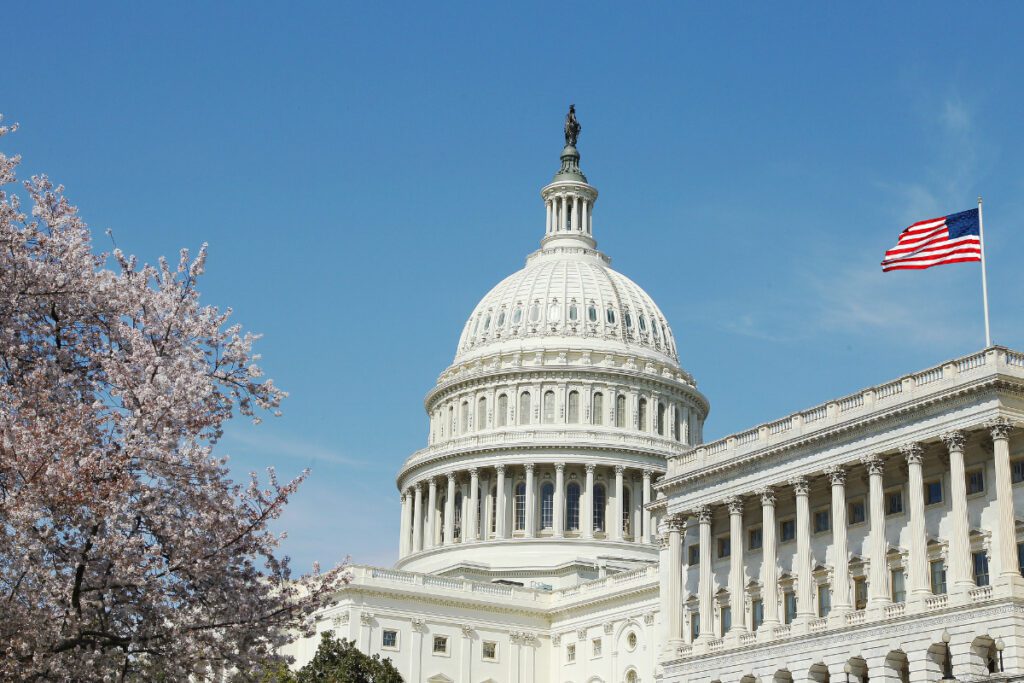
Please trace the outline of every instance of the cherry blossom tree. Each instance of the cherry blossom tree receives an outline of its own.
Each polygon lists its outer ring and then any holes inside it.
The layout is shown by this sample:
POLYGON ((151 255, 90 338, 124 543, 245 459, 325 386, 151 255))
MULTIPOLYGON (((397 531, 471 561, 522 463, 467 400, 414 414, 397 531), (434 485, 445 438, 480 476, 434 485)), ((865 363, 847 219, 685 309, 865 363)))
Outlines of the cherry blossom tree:
MULTIPOLYGON (((33 176, 19 192, 15 173, 21 157, 0 154, 0 680, 212 680, 224 671, 246 672, 275 660, 277 648, 298 634, 312 634, 313 614, 347 578, 344 567, 293 579, 286 559, 276 556, 280 537, 268 529, 304 477, 280 484, 271 468, 263 483, 254 475, 243 485, 230 480, 226 459, 213 455, 226 420, 239 414, 258 421, 261 414, 276 411, 285 394, 264 377, 252 348, 256 337, 229 321, 230 312, 200 304, 197 285, 206 261, 205 245, 194 258, 183 250, 177 262, 144 265, 118 251, 95 253, 87 227, 60 188, 44 176, 33 176)), ((15 128, 0 125, 0 139, 15 128)))

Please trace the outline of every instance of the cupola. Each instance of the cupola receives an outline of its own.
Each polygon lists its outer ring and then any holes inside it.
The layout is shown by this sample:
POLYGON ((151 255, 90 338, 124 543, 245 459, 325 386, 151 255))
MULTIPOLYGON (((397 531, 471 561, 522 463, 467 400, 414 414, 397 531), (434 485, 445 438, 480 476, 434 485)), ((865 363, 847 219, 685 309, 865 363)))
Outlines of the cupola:
POLYGON ((546 206, 546 227, 545 236, 541 243, 544 250, 553 250, 568 247, 585 247, 593 250, 597 244, 593 237, 592 210, 598 194, 597 190, 589 184, 579 165, 580 157, 576 145, 581 127, 575 116, 574 105, 570 105, 565 124, 565 145, 561 152, 561 165, 552 182, 540 191, 546 206))

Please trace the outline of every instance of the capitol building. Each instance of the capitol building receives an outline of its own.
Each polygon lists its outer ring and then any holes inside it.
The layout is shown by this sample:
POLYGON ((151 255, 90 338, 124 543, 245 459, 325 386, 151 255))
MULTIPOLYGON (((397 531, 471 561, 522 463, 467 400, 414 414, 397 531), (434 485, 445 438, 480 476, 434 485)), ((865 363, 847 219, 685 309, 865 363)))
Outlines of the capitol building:
MULTIPOLYGON (((830 400, 709 443, 702 438, 710 402, 680 362, 675 335, 656 303, 597 249, 595 211, 598 193, 581 170, 575 114, 570 110, 558 172, 542 190, 544 235, 524 266, 487 292, 467 319, 453 359, 424 399, 430 426, 426 446, 408 457, 396 475, 400 506, 399 559, 393 568, 353 566, 352 579, 319 616, 318 629, 352 640, 362 651, 391 659, 407 683, 803 683, 890 683, 1017 678, 1024 667, 1024 520, 1014 512, 1024 504, 1024 354, 996 346, 830 400)), ((313 657, 319 636, 295 642, 287 649, 300 667, 313 657)))

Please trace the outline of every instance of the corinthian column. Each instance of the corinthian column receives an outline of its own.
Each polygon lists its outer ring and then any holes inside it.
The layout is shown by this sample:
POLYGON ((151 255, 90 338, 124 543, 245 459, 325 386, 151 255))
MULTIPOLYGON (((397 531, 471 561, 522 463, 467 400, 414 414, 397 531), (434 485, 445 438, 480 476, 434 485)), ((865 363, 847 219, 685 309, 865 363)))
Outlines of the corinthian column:
POLYGON ((455 541, 454 525, 455 517, 454 513, 456 474, 453 472, 447 472, 447 497, 445 502, 444 519, 444 545, 453 545, 455 541))
POLYGON ((470 470, 470 498, 468 516, 469 523, 468 526, 469 532, 463 531, 464 538, 473 543, 478 540, 479 479, 477 467, 470 470))
POLYGON ((413 552, 419 552, 422 548, 422 542, 423 536, 422 532, 423 520, 422 497, 422 483, 416 483, 414 490, 413 527, 413 552))
POLYGON ((922 469, 923 449, 919 443, 911 443, 903 446, 900 450, 906 460, 908 467, 908 484, 909 494, 908 499, 910 520, 909 525, 910 546, 909 551, 909 563, 910 595, 918 601, 931 594, 928 570, 927 545, 923 491, 923 478, 922 469))
POLYGON ((427 526, 425 533, 425 540, 424 547, 428 549, 435 546, 437 517, 437 487, 436 478, 430 477, 428 485, 427 526))
POLYGON ((565 467, 565 463, 555 463, 555 470, 556 474, 555 481, 555 487, 553 503, 553 536, 560 539, 564 536, 565 518, 564 508, 565 496, 564 473, 565 467))
POLYGON ((764 613, 763 625, 767 627, 766 632, 771 633, 771 627, 779 624, 778 611, 778 580, 776 534, 776 522, 775 509, 776 499, 774 490, 768 486, 758 491, 762 506, 762 544, 763 548, 762 577, 762 602, 764 613))
POLYGON ((711 506, 701 506, 696 512, 699 524, 699 582, 698 593, 699 599, 700 639, 704 640, 714 637, 713 612, 712 608, 714 589, 712 578, 711 555, 711 533, 712 511, 711 506))
POLYGON ((887 557, 887 544, 885 532, 885 516, 883 486, 884 463, 878 455, 870 455, 861 459, 869 474, 869 511, 870 519, 869 542, 870 574, 868 608, 880 607, 891 602, 889 571, 887 557))
POLYGON ((1013 500, 1011 467, 1009 457, 1009 435, 1012 425, 1004 418, 999 418, 988 425, 993 440, 998 521, 995 530, 998 540, 998 570, 999 576, 1014 583, 1022 583, 1017 561, 1014 505, 1013 500))
POLYGON ((652 470, 648 469, 644 469, 642 473, 642 484, 643 488, 642 495, 642 517, 641 543, 650 544, 651 534, 650 528, 651 524, 651 514, 647 507, 651 500, 651 488, 652 470))
POLYGON ((524 466, 525 470, 525 526, 526 524, 525 534, 527 538, 533 538, 536 534, 535 530, 536 524, 534 485, 534 463, 528 463, 524 466))
POLYGON ((402 492, 401 501, 400 541, 400 558, 408 554, 409 548, 409 512, 410 495, 408 491, 402 492))
POLYGON ((812 603, 812 587, 810 541, 811 533, 809 507, 809 481, 803 476, 791 479, 789 483, 793 486, 796 502, 796 522, 797 552, 795 560, 797 579, 797 619, 803 619, 813 618, 814 614, 812 603))
POLYGON ((731 619, 731 632, 739 633, 745 630, 744 608, 745 600, 744 554, 743 529, 743 500, 739 497, 731 497, 726 500, 730 515, 730 566, 729 583, 731 619))
POLYGON ((668 567, 669 578, 668 585, 668 597, 667 602, 669 631, 668 636, 670 644, 674 650, 677 645, 682 643, 681 612, 682 568, 682 546, 681 542, 682 532, 685 526, 682 517, 678 515, 672 515, 665 520, 668 533, 669 556, 668 567))
POLYGON ((851 607, 850 592, 846 505, 845 493, 846 471, 840 465, 826 469, 826 474, 831 482, 832 524, 834 560, 834 577, 831 602, 832 611, 838 615, 849 611, 851 607))
POLYGON ((496 537, 502 539, 507 538, 507 516, 505 488, 505 466, 501 464, 495 466, 496 474, 496 503, 495 510, 496 518, 495 525, 496 537))
POLYGON ((948 450, 950 463, 951 533, 948 550, 949 560, 949 577, 952 588, 951 592, 968 590, 974 586, 971 569, 964 458, 965 434, 961 431, 953 431, 941 436, 948 450))
POLYGON ((583 498, 585 502, 585 509, 580 512, 585 516, 582 520, 583 538, 590 539, 594 537, 593 516, 593 500, 594 480, 595 466, 592 462, 585 465, 586 478, 585 481, 585 490, 583 498))
POLYGON ((610 537, 615 540, 623 540, 623 478, 624 468, 621 464, 614 467, 615 475, 615 503, 613 507, 612 523, 614 527, 610 537))

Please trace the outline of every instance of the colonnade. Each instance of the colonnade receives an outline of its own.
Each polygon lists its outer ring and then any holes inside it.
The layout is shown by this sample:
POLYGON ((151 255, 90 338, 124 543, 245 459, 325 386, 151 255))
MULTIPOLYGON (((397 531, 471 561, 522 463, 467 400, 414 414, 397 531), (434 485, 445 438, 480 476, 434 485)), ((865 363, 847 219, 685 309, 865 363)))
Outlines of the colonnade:
POLYGON ((512 538, 571 538, 596 539, 650 544, 652 536, 651 512, 643 507, 652 500, 651 479, 662 473, 651 469, 583 462, 557 462, 553 463, 500 463, 495 466, 455 470, 419 481, 404 490, 402 496, 400 557, 436 547, 512 538))
MULTIPOLYGON (((764 628, 822 617, 814 608, 813 587, 822 585, 813 576, 811 540, 814 533, 809 498, 812 480, 824 476, 829 486, 831 500, 829 525, 833 550, 830 582, 827 587, 830 619, 864 608, 869 611, 886 607, 893 601, 886 532, 887 511, 883 476, 886 466, 907 466, 908 541, 902 568, 908 579, 904 594, 907 602, 922 601, 933 593, 925 520, 927 483, 923 474, 924 450, 921 443, 906 443, 896 456, 873 454, 858 459, 868 480, 866 521, 869 527, 861 558, 868 565, 866 605, 858 605, 850 575, 846 484, 852 463, 831 466, 820 471, 769 484, 750 493, 761 508, 760 551, 762 555, 760 585, 764 628), (780 614, 779 580, 777 503, 782 496, 791 497, 795 504, 795 529, 787 526, 784 533, 795 533, 796 546, 789 587, 795 598, 795 615, 780 614)), ((682 644, 687 638, 682 621, 683 575, 689 559, 683 552, 683 535, 692 518, 699 527, 697 610, 700 641, 717 636, 713 610, 716 591, 712 570, 712 521, 717 507, 729 508, 729 554, 728 605, 731 615, 730 633, 744 633, 748 628, 745 601, 748 591, 744 554, 750 544, 744 533, 743 510, 750 496, 736 496, 666 518, 670 578, 662 593, 669 613, 669 644, 682 644)), ((958 430, 941 435, 949 463, 949 532, 945 552, 945 580, 949 593, 963 593, 976 587, 968 513, 968 475, 964 460, 966 433, 958 430)), ((1014 511, 1009 441, 1010 424, 1001 418, 984 425, 993 445, 997 523, 992 526, 995 567, 992 575, 993 581, 1020 581, 1014 511)), ((940 488, 941 503, 947 502, 940 488)))
POLYGON ((591 206, 593 199, 585 196, 581 193, 569 192, 559 192, 549 196, 546 200, 546 234, 552 234, 558 232, 581 232, 587 235, 592 235, 592 227, 591 206))

